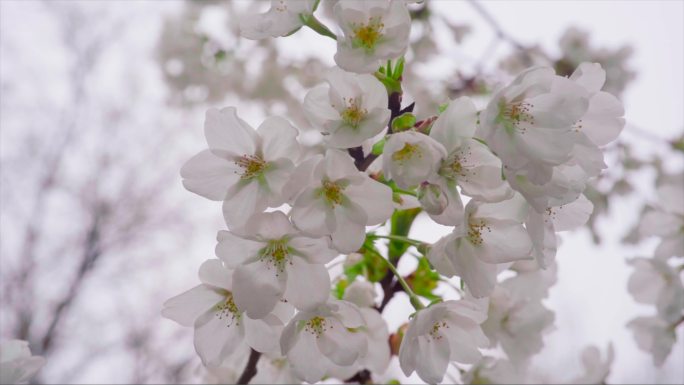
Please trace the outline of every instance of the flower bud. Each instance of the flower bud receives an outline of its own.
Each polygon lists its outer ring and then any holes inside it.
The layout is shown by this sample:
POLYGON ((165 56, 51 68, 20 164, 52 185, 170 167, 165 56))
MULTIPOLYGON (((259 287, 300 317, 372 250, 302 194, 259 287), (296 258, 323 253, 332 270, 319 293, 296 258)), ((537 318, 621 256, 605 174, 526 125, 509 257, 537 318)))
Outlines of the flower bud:
POLYGON ((444 211, 448 204, 448 200, 446 196, 438 185, 427 183, 422 183, 417 192, 417 196, 424 210, 428 213, 434 215, 439 215, 444 211))

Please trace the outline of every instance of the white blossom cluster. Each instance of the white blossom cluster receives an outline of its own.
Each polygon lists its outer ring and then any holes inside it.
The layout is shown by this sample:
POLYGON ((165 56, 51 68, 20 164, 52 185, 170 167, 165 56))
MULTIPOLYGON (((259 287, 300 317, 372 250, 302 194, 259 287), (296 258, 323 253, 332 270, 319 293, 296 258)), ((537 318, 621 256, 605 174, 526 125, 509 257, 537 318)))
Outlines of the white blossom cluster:
POLYGON ((628 282, 628 290, 637 303, 655 306, 656 315, 636 317, 626 325, 632 330, 639 348, 652 354, 654 365, 662 366, 676 342, 676 328, 684 322, 684 265, 673 266, 673 261, 684 258, 684 206, 681 201, 684 196, 684 181, 680 175, 669 175, 660 182, 657 191, 658 203, 646 212, 639 225, 639 233, 643 236, 656 236, 661 239, 652 258, 633 258, 628 263, 635 269, 628 282))
MULTIPOLYGON (((461 278, 460 298, 423 303, 393 266, 398 262, 383 259, 415 308, 397 351, 401 368, 406 375, 414 373, 429 384, 442 382, 449 365, 458 365, 474 381, 484 380, 493 367, 523 367, 543 346, 543 333, 553 326, 554 314, 541 303, 555 281, 556 233, 583 226, 594 208, 582 194, 588 180, 606 168, 601 147, 616 139, 624 124, 622 104, 603 90, 606 74, 599 64, 582 63, 569 78, 556 75, 551 68, 529 68, 496 92, 482 110, 466 96, 446 103, 438 115, 417 121, 410 108, 401 109, 401 75, 412 22, 406 0, 338 1, 333 10, 339 33, 333 32, 313 16, 319 1, 272 0, 269 12, 242 19, 242 36, 251 39, 286 36, 305 26, 337 41, 336 66, 328 72, 326 83, 310 90, 302 101, 311 125, 322 133, 324 152, 304 151, 298 140, 299 130, 283 117, 267 117, 256 130, 240 118, 234 107, 208 110, 204 127, 208 148, 190 159, 181 170, 184 186, 196 194, 223 203, 223 214, 229 230, 217 233, 216 258, 206 261, 198 271, 201 284, 165 302, 162 315, 194 329, 195 350, 212 374, 243 360, 250 349, 263 354, 257 369, 259 381, 278 382, 304 381, 312 383, 328 378, 346 379, 365 369, 379 376, 386 371, 393 352, 388 344, 389 332, 376 297, 377 284, 359 279, 349 284, 342 296, 331 295, 333 281, 326 265, 339 255, 373 252, 372 243, 378 236, 366 227, 385 224, 393 215, 407 208, 419 208, 438 224, 451 227, 451 233, 431 245, 402 237, 423 253, 438 276, 461 278), (508 359, 498 366, 481 349, 500 347, 508 359), (500 272, 512 272, 504 282, 498 282, 500 272)), ((603 365, 590 378, 603 381, 607 373, 603 365)), ((402 243, 401 236, 389 234, 390 239, 402 243)), ((673 305, 667 302, 663 311, 671 311, 673 305)))

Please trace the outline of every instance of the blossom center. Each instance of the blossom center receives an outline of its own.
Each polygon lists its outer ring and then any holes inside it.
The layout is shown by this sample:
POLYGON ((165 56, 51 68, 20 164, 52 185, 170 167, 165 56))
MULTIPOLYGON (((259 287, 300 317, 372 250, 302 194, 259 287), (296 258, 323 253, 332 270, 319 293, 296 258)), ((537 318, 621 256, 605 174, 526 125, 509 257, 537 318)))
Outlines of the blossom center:
POLYGON ((449 328, 445 321, 438 321, 433 324, 433 325, 428 333, 433 340, 438 340, 443 338, 443 335, 438 331, 442 328, 449 328))
POLYGON ((316 316, 307 321, 305 326, 305 330, 314 335, 318 338, 328 329, 332 328, 332 326, 327 327, 327 322, 325 318, 318 316, 316 316))
POLYGON ((340 114, 343 121, 350 126, 354 128, 357 128, 362 120, 367 116, 367 110, 361 108, 361 103, 359 98, 351 98, 345 101, 347 106, 340 114))
POLYGON ((524 124, 534 125, 535 122, 534 117, 530 112, 535 105, 525 102, 506 103, 502 101, 499 107, 499 113, 498 120, 502 123, 509 134, 512 134, 517 131, 524 135, 526 128, 520 124, 524 124))
POLYGON ((215 316, 220 320, 226 319, 227 323, 226 326, 229 327, 233 325, 234 322, 237 327, 240 323, 241 317, 242 315, 234 301, 232 293, 228 291, 224 291, 224 300, 215 306, 215 316))
POLYGON ((290 261, 290 250, 286 239, 280 239, 278 240, 270 240, 267 245, 263 250, 262 255, 267 264, 271 264, 280 272, 284 271, 285 264, 290 261))
POLYGON ((392 154, 392 159, 397 162, 401 163, 411 159, 415 157, 421 157, 422 154, 418 145, 406 142, 403 147, 403 148, 397 151, 392 154))
POLYGON ((472 217, 469 221, 469 225, 468 232, 467 236, 469 241, 474 245, 480 245, 483 243, 482 232, 485 230, 491 233, 491 228, 487 225, 485 221, 481 219, 472 219, 472 217))
POLYGON ((339 183, 328 181, 326 179, 323 183, 321 194, 329 204, 333 206, 341 204, 344 196, 343 192, 344 186, 339 183))
POLYGON ((238 158, 234 163, 242 169, 240 175, 241 179, 248 180, 256 177, 261 176, 266 169, 268 164, 261 156, 257 155, 243 155, 238 158))
POLYGON ((384 28, 384 24, 380 18, 370 18, 367 24, 353 27, 354 37, 353 39, 356 46, 360 46, 366 50, 373 50, 380 39, 383 36, 382 31, 384 28))

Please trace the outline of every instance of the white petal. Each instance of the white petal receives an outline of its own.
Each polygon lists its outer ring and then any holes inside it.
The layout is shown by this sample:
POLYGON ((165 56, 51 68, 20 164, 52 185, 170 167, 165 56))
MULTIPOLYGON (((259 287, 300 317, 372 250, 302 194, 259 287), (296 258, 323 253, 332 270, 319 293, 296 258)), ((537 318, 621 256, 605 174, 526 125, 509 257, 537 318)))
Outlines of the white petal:
POLYGON ((205 284, 230 291, 232 290, 232 279, 233 271, 224 267, 221 261, 217 259, 211 259, 204 262, 200 267, 198 274, 201 281, 205 284))
POLYGON ((454 247, 447 247, 447 252, 454 269, 463 280, 468 287, 474 297, 479 298, 489 295, 496 284, 497 269, 496 265, 483 262, 478 258, 476 252, 470 242, 464 239, 460 239, 455 243, 454 247))
POLYGON ((280 211, 273 211, 275 212, 258 213, 251 217, 240 231, 247 236, 254 237, 265 240, 277 240, 289 235, 294 235, 296 231, 285 214, 280 211))
POLYGON ((430 131, 430 136, 445 147, 448 152, 452 152, 457 148, 461 146, 463 139, 472 137, 475 133, 477 118, 477 110, 473 102, 467 97, 461 97, 450 102, 446 110, 440 114, 438 118, 434 123, 430 131))
POLYGON ((449 344, 446 338, 432 339, 426 336, 422 336, 417 338, 420 354, 417 356, 416 371, 420 378, 427 383, 432 384, 436 384, 442 381, 448 365, 450 353, 450 349, 449 344))
POLYGON ((559 207, 550 208, 547 212, 551 211, 551 218, 556 232, 561 231, 565 231, 574 229, 583 225, 587 222, 593 211, 593 205, 584 195, 580 195, 580 197, 575 201, 559 207))
POLYGON ((254 181, 250 181, 237 190, 235 195, 226 199, 223 203, 222 207, 224 218, 229 228, 243 226, 248 219, 255 213, 261 212, 265 210, 267 206, 267 202, 260 189, 258 183, 254 181))
POLYGON ((181 169, 181 173, 184 187, 190 191, 212 200, 221 201, 225 199, 230 187, 234 185, 239 179, 237 166, 225 159, 217 157, 209 150, 204 150, 187 161, 181 169))
POLYGON ((350 332, 337 320, 333 318, 327 318, 325 327, 327 328, 317 340, 317 344, 320 351, 335 364, 343 366, 352 365, 367 348, 365 336, 360 332, 350 332))
POLYGON ((236 268, 233 277, 234 281, 233 288, 233 293, 235 302, 239 309, 247 314, 250 318, 257 319, 263 318, 272 311, 276 304, 281 298, 284 288, 285 273, 277 271, 277 268, 261 260, 246 265, 242 265, 236 268))
POLYGON ((228 231, 223 230, 218 232, 217 239, 218 243, 215 249, 216 256, 221 259, 228 268, 234 268, 258 256, 258 251, 265 246, 262 243, 240 237, 228 231))
POLYGON ((599 63, 582 62, 577 68, 570 77, 569 79, 584 87, 588 91, 592 93, 599 92, 606 80, 606 72, 601 67, 599 63))
POLYGON ((322 357, 316 342, 316 337, 307 331, 301 331, 298 336, 296 342, 290 351, 287 356, 294 372, 297 376, 310 383, 314 383, 320 381, 325 374, 328 368, 327 358, 322 357))
POLYGON ((264 158, 268 161, 283 158, 290 159, 293 163, 298 160, 300 152, 300 146, 296 139, 298 135, 298 131, 290 122, 283 118, 279 117, 269 117, 260 125, 257 131, 262 136, 262 150, 264 158))
POLYGON ((364 178, 363 183, 358 185, 350 185, 345 190, 345 194, 355 203, 363 208, 368 217, 366 225, 374 225, 384 223, 391 216, 394 209, 392 202, 392 190, 387 186, 370 178, 364 178))
POLYGON ((239 347, 243 340, 243 335, 237 321, 229 317, 221 317, 213 311, 209 311, 198 318, 195 324, 194 342, 195 348, 202 361, 206 365, 219 365, 232 353, 239 347))
POLYGON ((292 220, 296 227, 306 233, 317 236, 321 236, 331 234, 335 229, 335 222, 328 219, 333 215, 329 207, 317 193, 315 189, 310 189, 305 191, 297 198, 291 211, 292 220))
POLYGON ((257 320, 251 319, 247 316, 243 316, 243 319, 245 331, 245 340, 248 345, 255 350, 262 353, 267 353, 272 351, 278 347, 278 340, 280 333, 282 330, 282 322, 272 315, 269 315, 263 319, 257 320))
POLYGON ((358 307, 352 303, 347 301, 333 300, 331 298, 330 302, 334 305, 334 314, 346 328, 358 328, 366 325, 358 307))
POLYGON ((173 320, 186 327, 193 326, 196 319, 224 299, 223 295, 220 294, 206 285, 199 285, 191 289, 166 301, 163 306, 162 312, 162 316, 173 320))
POLYGON ((330 288, 330 277, 328 272, 324 265, 318 264, 310 264, 298 257, 293 257, 290 265, 286 266, 287 272, 287 282, 285 291, 283 297, 298 309, 305 310, 314 308, 318 305, 325 303, 329 296, 330 288))
POLYGON ((300 236, 296 236, 289 241, 289 246, 296 250, 296 253, 310 263, 315 263, 324 264, 329 262, 338 255, 337 251, 331 248, 331 240, 329 237, 315 238, 300 236))
POLYGON ((482 229, 481 232, 482 244, 473 246, 477 254, 482 261, 490 263, 504 263, 522 259, 529 259, 532 251, 532 243, 528 234, 524 227, 520 224, 514 221, 488 219, 487 224, 488 228, 482 229))
POLYGON ((219 110, 212 108, 207 111, 205 121, 205 134, 209 148, 217 156, 227 159, 244 155, 254 155, 257 147, 258 137, 254 129, 237 116, 236 108, 232 107, 229 107, 219 110))

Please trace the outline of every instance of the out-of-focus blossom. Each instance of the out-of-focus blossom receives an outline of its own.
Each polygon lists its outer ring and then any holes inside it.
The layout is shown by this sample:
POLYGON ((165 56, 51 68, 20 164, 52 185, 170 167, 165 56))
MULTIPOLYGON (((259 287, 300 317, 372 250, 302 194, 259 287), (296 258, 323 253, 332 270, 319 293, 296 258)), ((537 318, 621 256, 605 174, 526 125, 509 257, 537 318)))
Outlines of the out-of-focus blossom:
POLYGON ((638 347, 642 350, 649 353, 653 356, 653 362, 658 367, 662 366, 669 355, 676 340, 675 327, 660 317, 657 316, 653 317, 639 317, 629 322, 627 326, 633 333, 638 347))
POLYGON ((614 350, 612 344, 609 344, 605 358, 603 360, 601 353, 597 347, 593 346, 589 346, 584 349, 581 356, 581 360, 585 370, 585 373, 570 382, 574 384, 606 384, 607 377, 609 376, 614 359, 614 350))
POLYGON ((390 112, 388 108, 388 98, 386 89, 374 76, 365 74, 352 74, 336 68, 329 71, 327 78, 328 85, 321 85, 309 91, 304 100, 304 108, 308 118, 316 129, 320 130, 325 137, 326 144, 331 147, 344 149, 360 146, 367 140, 381 133, 386 127, 390 118, 390 112))
POLYGON ((26 383, 45 365, 45 358, 38 356, 32 356, 27 341, 17 340, 3 340, 0 344, 0 384, 19 384, 26 383))
POLYGON ((403 0, 351 0, 338 2, 334 9, 334 15, 343 32, 343 36, 338 36, 337 52, 335 56, 335 60, 338 66, 347 71, 361 73, 373 73, 387 61, 398 58, 404 54, 408 46, 411 20, 406 4, 403 0))
POLYGON ((668 322, 675 322, 684 316, 684 287, 682 283, 681 273, 669 265, 667 259, 655 257, 656 258, 635 258, 627 261, 635 269, 628 282, 628 288, 629 292, 638 303, 655 305, 659 316, 668 322))
POLYGON ((674 256, 684 256, 684 206, 683 202, 684 192, 684 176, 683 174, 665 176, 664 179, 657 188, 657 202, 654 208, 647 211, 641 220, 639 226, 639 233, 643 236, 657 236, 662 238, 661 242, 655 250, 655 257, 668 258, 674 256))
POLYGON ((449 362, 457 362, 467 364, 477 363, 481 356, 479 348, 485 348, 488 343, 487 337, 483 334, 480 324, 486 319, 486 314, 470 301, 460 300, 439 303, 418 311, 410 322, 402 341, 399 356, 402 371, 408 376, 415 371, 421 379, 428 383, 441 383, 449 362))
POLYGON ((271 8, 265 13, 257 14, 243 15, 240 24, 240 33, 243 37, 254 40, 262 39, 270 37, 275 37, 286 36, 296 31, 304 25, 304 20, 312 15, 314 11, 314 6, 319 2, 316 0, 271 0, 271 8))

